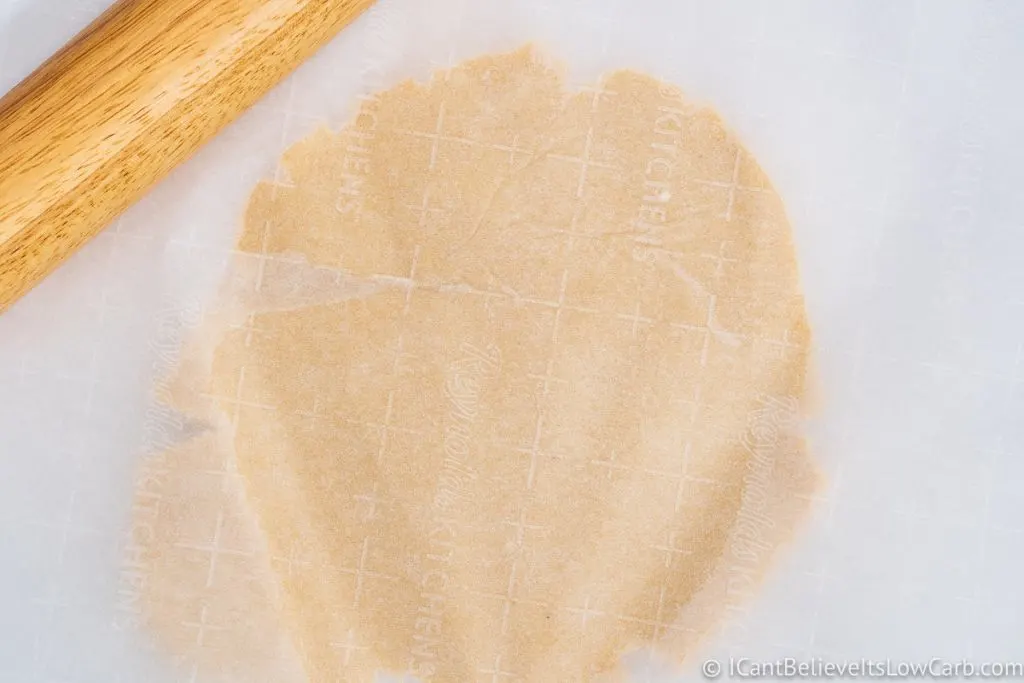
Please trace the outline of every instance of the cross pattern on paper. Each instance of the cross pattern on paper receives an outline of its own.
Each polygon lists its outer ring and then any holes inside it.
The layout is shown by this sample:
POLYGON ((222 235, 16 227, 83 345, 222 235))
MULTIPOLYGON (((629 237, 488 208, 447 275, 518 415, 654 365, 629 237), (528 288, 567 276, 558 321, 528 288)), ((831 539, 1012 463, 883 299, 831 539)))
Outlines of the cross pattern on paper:
POLYGON ((204 393, 199 394, 203 397, 217 402, 226 403, 232 406, 231 421, 233 438, 237 438, 237 432, 241 408, 245 407, 253 409, 269 411, 275 411, 277 407, 270 405, 264 404, 253 401, 242 400, 243 388, 246 376, 247 366, 243 366, 239 368, 234 397, 228 397, 204 393))
MULTIPOLYGON (((392 375, 392 383, 387 398, 384 416, 380 425, 380 438, 377 457, 378 466, 382 464, 388 443, 395 393, 394 384, 398 378, 404 351, 404 327, 402 327, 397 338, 395 354, 391 371, 392 375)), ((405 297, 401 317, 403 321, 407 319, 413 293, 416 283, 415 279, 420 251, 418 244, 414 249, 408 280, 405 286, 405 297)), ((426 188, 425 188, 422 204, 425 208, 428 200, 426 188)))
POLYGON ((292 544, 291 548, 287 557, 275 557, 271 558, 272 564, 284 566, 286 574, 289 578, 293 578, 297 567, 306 567, 311 566, 309 562, 300 558, 301 552, 301 546, 298 542, 292 544))
POLYGON ((593 617, 598 616, 609 618, 619 621, 647 626, 653 628, 654 640, 667 632, 688 632, 688 628, 674 624, 670 621, 665 620, 664 615, 667 589, 663 586, 659 591, 659 605, 654 619, 647 619, 591 608, 591 598, 587 596, 582 607, 574 606, 561 607, 563 611, 579 616, 580 620, 582 637, 588 624, 593 617))
POLYGON ((585 633, 588 624, 592 617, 606 614, 599 610, 593 609, 591 606, 592 598, 588 594, 584 599, 584 603, 581 608, 573 607, 566 607, 565 611, 575 614, 579 614, 581 626, 581 639, 585 633))
POLYGON ((718 253, 714 254, 701 254, 702 258, 714 261, 715 265, 714 278, 719 279, 723 273, 725 264, 728 263, 738 263, 739 259, 725 257, 726 248, 732 242, 725 240, 721 242, 718 253))
POLYGON ((620 94, 618 92, 609 90, 604 88, 603 83, 596 86, 584 86, 579 88, 579 91, 592 94, 591 108, 590 110, 592 114, 598 113, 603 98, 617 97, 620 94))
POLYGON ((500 652, 495 655, 493 665, 489 668, 482 668, 477 671, 487 677, 480 683, 499 683, 506 679, 515 679, 517 675, 502 668, 502 656, 500 652))
POLYGON ((530 461, 526 483, 526 487, 529 491, 534 486, 538 462, 544 419, 543 407, 548 396, 550 379, 553 375, 555 355, 555 346, 564 305, 569 273, 566 268, 562 275, 558 301, 557 301, 553 323, 550 343, 551 347, 548 357, 544 379, 543 392, 540 401, 542 408, 538 410, 533 439, 530 450, 530 461))
POLYGON ((587 239, 599 241, 606 237, 599 233, 590 233, 578 230, 578 224, 582 216, 584 205, 582 202, 576 204, 570 222, 568 229, 564 229, 557 226, 551 226, 546 229, 553 234, 566 236, 566 242, 567 252, 571 253, 575 246, 575 239, 587 239))
POLYGON ((360 558, 357 566, 352 568, 346 568, 336 569, 339 573, 351 575, 355 577, 355 587, 353 593, 353 608, 358 608, 363 593, 365 580, 368 578, 382 581, 393 582, 398 581, 397 577, 377 572, 372 571, 366 568, 366 564, 369 552, 370 536, 364 537, 360 558))
POLYGON ((507 634, 509 625, 509 618, 513 604, 520 603, 538 604, 531 601, 527 601, 517 598, 515 594, 516 578, 518 566, 518 559, 514 559, 511 564, 509 578, 506 587, 506 592, 503 594, 484 592, 473 590, 465 590, 469 594, 481 597, 499 600, 502 602, 502 616, 499 625, 499 633, 503 636, 507 634))
POLYGON ((450 135, 446 135, 443 131, 445 112, 445 106, 443 101, 439 108, 439 113, 434 131, 426 133, 407 129, 396 130, 397 133, 430 140, 431 146, 428 169, 432 171, 435 167, 438 153, 441 142, 449 142, 461 145, 498 151, 509 155, 508 165, 511 170, 515 165, 517 155, 528 157, 533 156, 533 152, 519 146, 519 137, 515 135, 509 145, 487 142, 482 142, 474 139, 450 135))
POLYGON ((526 522, 526 510, 524 506, 521 505, 517 521, 505 521, 501 524, 514 528, 516 532, 516 544, 519 549, 523 547, 526 530, 538 531, 547 529, 546 525, 530 524, 526 522))
POLYGON ((706 319, 703 324, 672 323, 673 327, 683 330, 701 333, 703 337, 703 342, 700 360, 701 367, 706 367, 712 338, 734 347, 740 344, 742 336, 736 333, 725 330, 718 326, 715 316, 715 311, 717 303, 717 295, 709 294, 707 298, 708 304, 706 319))
POLYGON ((183 620, 182 625, 187 627, 196 629, 196 636, 195 643, 197 647, 201 648, 205 646, 205 639, 207 634, 211 632, 224 631, 225 627, 212 625, 208 620, 208 609, 206 605, 203 605, 200 611, 200 615, 198 621, 192 622, 183 620))
POLYGON ((718 486, 718 481, 714 479, 691 474, 688 469, 689 455, 692 447, 691 442, 687 442, 685 446, 685 452, 683 458, 684 469, 682 473, 677 475, 677 484, 674 509, 678 513, 682 508, 687 484, 698 484, 704 486, 718 486))
POLYGON ((548 154, 548 158, 560 160, 576 164, 579 164, 580 170, 576 191, 576 199, 582 199, 588 173, 590 168, 598 168, 615 171, 621 171, 622 169, 614 165, 602 162, 596 161, 591 157, 593 142, 594 127, 590 126, 586 135, 584 145, 584 149, 579 157, 559 154, 548 154))
POLYGON ((652 318, 641 315, 641 304, 638 297, 633 314, 617 314, 618 318, 631 323, 631 333, 634 338, 638 335, 640 324, 642 323, 650 325, 656 321, 652 318))
POLYGON ((233 458, 225 458, 222 467, 218 469, 200 469, 195 472, 199 474, 221 478, 221 491, 226 496, 238 491, 243 484, 242 476, 238 471, 237 464, 233 458))
POLYGON ((667 534, 667 538, 664 544, 653 546, 654 549, 665 553, 665 568, 669 569, 676 556, 688 556, 692 554, 691 550, 677 547, 675 541, 675 532, 669 531, 667 534))
POLYGON ((723 215, 724 220, 730 222, 732 218, 735 205, 736 195, 737 191, 743 191, 755 193, 760 193, 765 191, 763 188, 752 186, 743 185, 739 183, 739 176, 742 160, 743 152, 738 149, 735 156, 731 178, 728 182, 704 180, 691 180, 697 184, 712 187, 728 189, 728 195, 726 208, 723 215))
POLYGON ((427 216, 432 213, 444 213, 443 209, 435 207, 431 207, 429 201, 429 193, 430 187, 426 184, 422 196, 421 201, 418 205, 414 204, 409 204, 405 207, 416 213, 418 217, 417 226, 420 230, 424 230, 427 226, 427 216))
POLYGON ((331 648, 335 651, 341 653, 342 663, 346 667, 350 665, 353 652, 368 651, 370 647, 359 645, 356 638, 355 630, 350 628, 347 632, 346 639, 342 641, 331 643, 331 648))
POLYGON ((251 552, 224 548, 223 544, 223 533, 224 515, 223 511, 219 511, 217 515, 214 534, 211 543, 207 545, 180 543, 174 544, 179 548, 210 554, 206 582, 206 588, 212 588, 219 558, 224 556, 247 557, 251 556, 251 552))

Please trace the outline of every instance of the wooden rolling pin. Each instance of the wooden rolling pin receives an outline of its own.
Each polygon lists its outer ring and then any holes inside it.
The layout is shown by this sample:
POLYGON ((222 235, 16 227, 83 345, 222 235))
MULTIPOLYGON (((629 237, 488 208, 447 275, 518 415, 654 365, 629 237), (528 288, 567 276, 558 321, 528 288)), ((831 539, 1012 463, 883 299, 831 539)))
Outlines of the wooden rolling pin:
POLYGON ((121 0, 0 101, 0 313, 9 306, 169 172, 282 79, 370 5, 373 0, 121 0))

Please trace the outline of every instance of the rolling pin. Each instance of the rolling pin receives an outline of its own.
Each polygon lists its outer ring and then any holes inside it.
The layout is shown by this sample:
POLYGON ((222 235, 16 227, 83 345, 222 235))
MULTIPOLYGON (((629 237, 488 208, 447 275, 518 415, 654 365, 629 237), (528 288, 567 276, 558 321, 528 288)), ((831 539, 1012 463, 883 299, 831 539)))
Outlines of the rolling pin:
POLYGON ((6 309, 156 183, 258 99, 370 5, 374 0, 121 0, 0 100, 0 312, 6 309))

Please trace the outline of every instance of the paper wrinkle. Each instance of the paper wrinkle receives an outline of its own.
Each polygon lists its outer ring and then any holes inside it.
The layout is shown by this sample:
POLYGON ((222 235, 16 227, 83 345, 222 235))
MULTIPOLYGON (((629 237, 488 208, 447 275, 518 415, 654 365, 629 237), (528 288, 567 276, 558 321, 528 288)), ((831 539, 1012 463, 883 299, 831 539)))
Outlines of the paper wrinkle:
POLYGON ((216 307, 183 356, 166 403, 207 428, 149 460, 136 497, 136 535, 145 563, 140 609, 163 644, 189 668, 228 680, 369 681, 378 670, 409 674, 424 681, 515 680, 538 682, 622 680, 621 656, 653 647, 677 662, 754 592, 771 558, 802 518, 818 479, 798 428, 809 341, 786 215, 762 171, 709 109, 690 105, 676 88, 632 72, 617 72, 586 91, 566 94, 560 74, 531 49, 469 61, 420 85, 406 82, 364 100, 352 122, 339 132, 318 131, 283 155, 288 184, 261 184, 252 195, 238 249, 216 307))
POLYGON ((366 279, 355 277, 343 270, 310 263, 306 255, 296 252, 287 252, 272 255, 239 252, 236 256, 227 275, 225 290, 219 298, 233 309, 225 312, 230 323, 241 324, 252 315, 334 304, 357 298, 364 298, 380 291, 384 287, 397 284, 385 278, 366 279))

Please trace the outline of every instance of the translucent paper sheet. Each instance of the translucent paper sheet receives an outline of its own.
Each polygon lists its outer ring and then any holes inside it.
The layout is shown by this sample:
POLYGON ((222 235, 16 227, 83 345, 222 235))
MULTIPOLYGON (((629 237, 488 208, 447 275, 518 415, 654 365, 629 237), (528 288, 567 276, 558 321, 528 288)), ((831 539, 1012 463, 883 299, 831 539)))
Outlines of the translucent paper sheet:
MULTIPOLYGON (((1019 636, 1024 595, 1018 585, 1021 539, 1020 383, 1021 197, 1019 95, 1013 76, 1024 55, 1016 37, 1024 20, 1017 3, 656 3, 418 3, 385 1, 288 80, 0 320, 0 531, 4 561, 0 568, 0 678, 21 681, 191 680, 168 663, 123 609, 123 573, 135 477, 143 460, 203 428, 159 407, 152 388, 178 365, 183 343, 207 316, 231 261, 244 207, 257 181, 287 181, 277 162, 285 148, 324 125, 337 129, 354 115, 360 97, 466 58, 534 42, 567 66, 574 89, 618 68, 641 69, 680 87, 687 97, 717 109, 770 177, 790 216, 811 328, 817 392, 809 444, 826 477, 804 526, 755 596, 739 605, 691 658, 694 677, 703 659, 783 657, 1010 660, 1024 657, 1019 636)), ((0 34, 0 83, 8 88, 98 11, 97 5, 47 2, 6 7, 0 34)))

